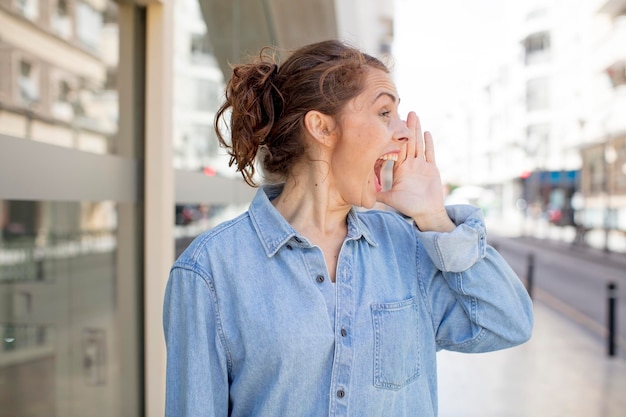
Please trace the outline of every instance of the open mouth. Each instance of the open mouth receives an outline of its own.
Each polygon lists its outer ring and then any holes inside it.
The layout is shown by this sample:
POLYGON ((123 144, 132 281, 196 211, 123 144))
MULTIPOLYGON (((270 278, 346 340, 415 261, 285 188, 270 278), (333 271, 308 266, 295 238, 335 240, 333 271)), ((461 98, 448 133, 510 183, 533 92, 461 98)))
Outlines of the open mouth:
POLYGON ((389 153, 382 156, 376 160, 374 167, 374 171, 376 179, 376 191, 379 192, 383 190, 383 185, 382 174, 383 168, 386 162, 391 161, 396 162, 398 159, 398 154, 394 152, 395 153, 389 153))

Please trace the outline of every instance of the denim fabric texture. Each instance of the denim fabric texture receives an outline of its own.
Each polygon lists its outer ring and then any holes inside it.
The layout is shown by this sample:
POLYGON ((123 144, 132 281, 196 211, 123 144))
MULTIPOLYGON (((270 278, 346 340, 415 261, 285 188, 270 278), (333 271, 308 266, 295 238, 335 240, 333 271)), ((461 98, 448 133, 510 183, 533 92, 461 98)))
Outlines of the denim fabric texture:
POLYGON ((376 417, 437 416, 436 352, 441 349, 463 352, 485 352, 511 347, 529 340, 533 324, 532 302, 520 280, 499 254, 488 245, 481 210, 471 206, 446 207, 457 228, 449 233, 425 232, 393 212, 351 210, 347 218, 348 232, 340 252, 334 284, 329 278, 322 251, 297 233, 270 203, 280 192, 281 186, 261 187, 247 212, 198 236, 173 265, 167 286, 164 305, 164 329, 167 348, 166 417, 207 417, 212 416, 261 417, 312 417, 331 416, 376 417))

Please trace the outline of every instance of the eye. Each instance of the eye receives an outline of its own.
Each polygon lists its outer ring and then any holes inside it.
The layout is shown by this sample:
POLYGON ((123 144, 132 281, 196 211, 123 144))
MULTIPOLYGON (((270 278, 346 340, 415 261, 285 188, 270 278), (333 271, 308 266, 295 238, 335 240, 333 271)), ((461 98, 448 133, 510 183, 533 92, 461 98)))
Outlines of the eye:
POLYGON ((391 111, 390 111, 385 110, 384 112, 383 110, 380 114, 382 117, 386 118, 390 117, 391 111))

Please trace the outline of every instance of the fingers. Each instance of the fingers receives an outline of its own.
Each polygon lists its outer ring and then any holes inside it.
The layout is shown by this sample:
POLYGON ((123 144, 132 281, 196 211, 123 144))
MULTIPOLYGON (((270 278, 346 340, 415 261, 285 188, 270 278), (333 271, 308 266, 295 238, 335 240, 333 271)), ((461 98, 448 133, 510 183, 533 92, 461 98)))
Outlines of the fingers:
POLYGON ((435 163, 435 156, 434 145, 432 136, 430 132, 426 131, 424 134, 424 156, 426 161, 428 162, 435 163))
POLYGON ((407 117, 406 124, 407 129, 408 128, 409 132, 407 144, 406 149, 406 158, 411 158, 415 157, 416 153, 416 145, 417 139, 416 132, 417 116, 414 112, 410 112, 407 117))
POLYGON ((421 123, 419 117, 413 112, 411 112, 415 120, 413 130, 415 134, 415 152, 414 157, 422 157, 424 154, 424 141, 422 132, 421 123))
POLYGON ((422 157, 427 161, 434 162, 434 147, 431 133, 429 132, 422 133, 421 121, 415 112, 410 112, 407 118, 407 126, 412 134, 407 145, 407 157, 422 157))

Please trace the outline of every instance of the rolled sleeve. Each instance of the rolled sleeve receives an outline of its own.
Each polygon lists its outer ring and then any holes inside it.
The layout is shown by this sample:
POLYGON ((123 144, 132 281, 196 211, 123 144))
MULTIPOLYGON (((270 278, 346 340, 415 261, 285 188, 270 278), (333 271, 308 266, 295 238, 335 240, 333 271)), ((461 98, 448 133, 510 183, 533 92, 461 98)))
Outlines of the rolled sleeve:
POLYGON ((421 231, 415 226, 417 236, 423 245, 430 258, 438 269, 445 272, 461 272, 470 268, 478 261, 486 256, 487 246, 486 231, 481 209, 467 205, 454 205, 445 207, 450 218, 457 226, 452 232, 443 232, 421 231))

